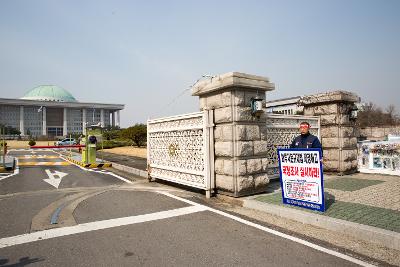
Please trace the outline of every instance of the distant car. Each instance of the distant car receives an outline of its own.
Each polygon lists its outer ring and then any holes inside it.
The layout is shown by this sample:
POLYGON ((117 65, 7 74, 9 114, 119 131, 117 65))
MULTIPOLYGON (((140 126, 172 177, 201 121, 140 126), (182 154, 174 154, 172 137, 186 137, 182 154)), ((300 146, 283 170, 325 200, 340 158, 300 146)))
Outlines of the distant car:
POLYGON ((60 141, 58 141, 54 144, 57 146, 73 145, 76 145, 77 143, 77 141, 75 139, 71 138, 67 138, 60 141))

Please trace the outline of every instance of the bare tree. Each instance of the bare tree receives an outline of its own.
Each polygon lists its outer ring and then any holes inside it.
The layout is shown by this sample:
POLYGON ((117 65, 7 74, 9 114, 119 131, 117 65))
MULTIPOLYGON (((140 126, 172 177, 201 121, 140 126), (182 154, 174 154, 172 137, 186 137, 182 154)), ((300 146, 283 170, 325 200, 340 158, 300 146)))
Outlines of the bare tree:
POLYGON ((400 121, 398 115, 396 114, 396 110, 394 105, 389 105, 384 112, 381 108, 370 102, 364 105, 363 110, 359 112, 358 121, 358 125, 361 127, 384 126, 395 125, 399 125, 400 121))
POLYGON ((386 111, 390 119, 391 123, 391 125, 395 125, 399 123, 399 116, 397 115, 395 106, 392 104, 387 107, 386 111))

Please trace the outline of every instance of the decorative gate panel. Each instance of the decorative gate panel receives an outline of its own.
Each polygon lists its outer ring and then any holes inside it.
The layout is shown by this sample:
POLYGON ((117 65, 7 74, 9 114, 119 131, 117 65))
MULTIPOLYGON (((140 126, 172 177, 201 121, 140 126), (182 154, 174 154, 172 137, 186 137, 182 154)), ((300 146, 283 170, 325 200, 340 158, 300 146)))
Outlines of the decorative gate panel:
POLYGON ((278 178, 279 176, 278 156, 277 151, 278 148, 288 148, 292 142, 295 137, 299 135, 299 124, 304 121, 307 121, 311 126, 310 133, 319 137, 320 139, 320 121, 319 117, 313 116, 290 115, 272 114, 268 114, 266 123, 267 127, 267 138, 268 164, 267 173, 270 179, 273 178, 278 178))
POLYGON ((148 139, 147 144, 149 177, 161 179, 202 189, 209 191, 213 186, 211 179, 213 171, 213 153, 212 123, 209 111, 204 112, 194 113, 152 120, 148 120, 147 125, 148 139))

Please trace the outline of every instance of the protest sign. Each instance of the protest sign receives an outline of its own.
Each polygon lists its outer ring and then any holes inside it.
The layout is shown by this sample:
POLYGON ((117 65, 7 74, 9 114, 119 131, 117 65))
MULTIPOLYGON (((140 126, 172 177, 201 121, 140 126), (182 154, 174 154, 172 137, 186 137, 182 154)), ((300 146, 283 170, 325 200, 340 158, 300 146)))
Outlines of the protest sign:
POLYGON ((298 206, 309 209, 321 211, 325 211, 324 199, 323 176, 323 172, 321 158, 321 149, 278 149, 279 164, 283 203, 298 206))

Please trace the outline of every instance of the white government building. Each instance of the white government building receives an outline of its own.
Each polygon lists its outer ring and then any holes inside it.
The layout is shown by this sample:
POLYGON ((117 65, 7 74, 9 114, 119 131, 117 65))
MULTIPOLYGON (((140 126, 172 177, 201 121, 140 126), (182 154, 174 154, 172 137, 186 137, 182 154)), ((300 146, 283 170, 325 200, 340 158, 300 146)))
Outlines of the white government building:
POLYGON ((20 130, 22 136, 28 135, 35 136, 61 137, 70 134, 85 134, 85 125, 89 125, 100 124, 102 127, 115 126, 120 126, 120 110, 124 109, 124 104, 89 103, 79 102, 66 90, 57 86, 51 85, 43 85, 34 88, 19 99, 0 98, 0 124, 13 127, 20 130))
POLYGON ((300 101, 301 96, 295 96, 297 97, 285 98, 270 101, 266 101, 266 108, 268 113, 275 113, 289 115, 295 115, 303 112, 303 106, 299 105, 298 104, 299 99, 300 101))

